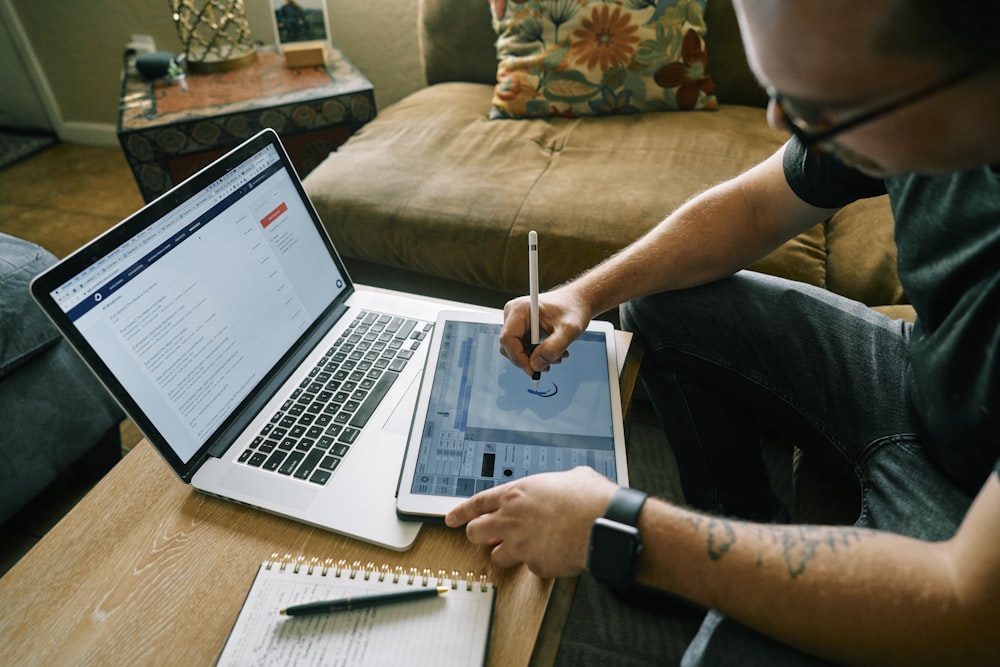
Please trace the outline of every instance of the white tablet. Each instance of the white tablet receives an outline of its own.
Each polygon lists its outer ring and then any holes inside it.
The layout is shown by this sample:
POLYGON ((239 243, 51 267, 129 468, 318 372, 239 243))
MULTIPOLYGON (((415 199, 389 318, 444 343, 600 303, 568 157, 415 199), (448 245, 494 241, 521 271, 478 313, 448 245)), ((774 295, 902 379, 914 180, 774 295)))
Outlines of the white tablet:
POLYGON ((501 355, 498 345, 503 315, 497 312, 445 311, 439 314, 434 330, 406 450, 397 496, 397 512, 402 518, 419 519, 444 516, 452 507, 479 491, 535 473, 567 470, 580 465, 588 465, 623 487, 628 483, 613 326, 606 322, 594 322, 569 348, 569 357, 542 374, 537 391, 532 378, 501 355))

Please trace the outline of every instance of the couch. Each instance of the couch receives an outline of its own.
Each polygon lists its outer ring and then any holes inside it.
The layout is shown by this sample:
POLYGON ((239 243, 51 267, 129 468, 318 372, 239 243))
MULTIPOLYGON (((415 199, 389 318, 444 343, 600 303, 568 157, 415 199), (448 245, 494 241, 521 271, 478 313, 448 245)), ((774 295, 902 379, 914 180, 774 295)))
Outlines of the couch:
MULTIPOLYGON (((387 107, 306 177, 305 186, 336 245, 351 268, 368 281, 464 288, 489 306, 527 291, 526 236, 531 228, 539 232, 542 289, 567 281, 627 245, 696 193, 749 168, 779 148, 788 137, 765 123, 766 97, 747 65, 733 9, 729 0, 709 0, 705 14, 708 67, 720 105, 719 110, 537 120, 490 120, 487 114, 497 73, 495 41, 487 0, 419 0, 420 53, 428 86, 387 107)), ((896 274, 891 215, 885 198, 853 204, 759 262, 754 268, 821 286, 893 312, 908 312, 896 274)))
MULTIPOLYGON (((707 0, 705 45, 719 110, 523 120, 492 120, 488 117, 497 71, 496 39, 487 0, 420 0, 417 31, 427 86, 384 109, 306 177, 305 187, 356 280, 496 306, 527 291, 526 236, 532 228, 539 233, 542 289, 566 282, 637 238, 696 193, 744 171, 777 150, 788 136, 766 126, 767 99, 748 66, 730 0, 707 0)), ((892 215, 885 197, 854 203, 757 262, 753 269, 824 287, 899 318, 914 318, 896 274, 892 215)), ((561 664, 599 664, 616 653, 633 654, 638 643, 659 663, 689 638, 671 618, 640 613, 612 598, 586 578, 581 578, 560 652, 561 664)), ((857 492, 828 476, 794 450, 794 510, 796 519, 817 522, 845 522, 856 516, 857 492)), ((630 468, 651 468, 630 455, 630 468)), ((769 443, 774 450, 788 452, 788 443, 769 443)))
POLYGON ((0 474, 0 525, 7 520, 54 481, 61 473, 74 466, 95 477, 102 475, 121 458, 119 424, 124 418, 122 411, 32 300, 27 289, 31 279, 57 260, 54 256, 35 244, 0 233, 0 422, 3 426, 0 453, 4 466, 0 474))

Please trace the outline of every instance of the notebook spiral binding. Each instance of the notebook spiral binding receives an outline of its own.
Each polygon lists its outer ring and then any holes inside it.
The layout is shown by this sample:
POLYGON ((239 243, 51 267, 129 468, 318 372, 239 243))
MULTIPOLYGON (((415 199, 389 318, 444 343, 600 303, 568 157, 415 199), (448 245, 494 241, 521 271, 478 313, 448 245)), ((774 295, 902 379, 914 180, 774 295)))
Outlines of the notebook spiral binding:
POLYGON ((353 579, 361 575, 366 581, 375 576, 380 583, 388 578, 395 584, 401 582, 407 585, 434 586, 446 586, 456 590, 461 584, 471 591, 477 582, 482 592, 489 591, 489 583, 485 574, 477 576, 472 572, 467 572, 463 578, 460 571, 439 569, 435 576, 431 569, 425 568, 394 566, 384 563, 378 565, 372 561, 364 564, 360 561, 349 562, 344 559, 335 560, 331 557, 321 560, 315 557, 295 556, 288 554, 273 553, 264 567, 269 570, 275 567, 282 572, 290 568, 296 574, 302 572, 307 575, 317 573, 321 576, 347 577, 353 579))

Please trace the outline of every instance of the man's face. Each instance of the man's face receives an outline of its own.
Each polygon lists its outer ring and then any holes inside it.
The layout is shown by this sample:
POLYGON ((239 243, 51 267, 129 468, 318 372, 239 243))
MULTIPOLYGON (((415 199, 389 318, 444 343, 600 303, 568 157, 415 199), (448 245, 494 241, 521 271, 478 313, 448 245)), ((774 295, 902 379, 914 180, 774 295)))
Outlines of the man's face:
MULTIPOLYGON (((870 46, 876 27, 881 25, 895 3, 885 0, 870 0, 846 3, 823 0, 736 0, 737 11, 749 63, 763 83, 778 91, 790 109, 803 111, 808 119, 829 127, 943 81, 955 74, 932 59, 915 59, 896 54, 875 53, 870 46)), ((979 92, 975 84, 969 80, 911 102, 821 143, 821 148, 876 177, 911 171, 933 173, 964 169, 995 161, 999 157, 970 120, 968 97, 979 92)), ((770 123, 785 128, 785 118, 772 100, 767 112, 770 123)))

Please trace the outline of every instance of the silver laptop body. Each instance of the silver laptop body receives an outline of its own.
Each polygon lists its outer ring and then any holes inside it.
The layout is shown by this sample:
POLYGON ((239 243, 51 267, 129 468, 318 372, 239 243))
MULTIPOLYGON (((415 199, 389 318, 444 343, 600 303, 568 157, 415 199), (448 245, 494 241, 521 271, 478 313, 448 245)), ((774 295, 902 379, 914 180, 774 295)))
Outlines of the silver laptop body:
POLYGON ((34 297, 181 479, 198 490, 393 549, 407 550, 415 539, 421 524, 398 520, 395 509, 395 491, 430 331, 438 309, 433 303, 400 293, 355 289, 274 131, 264 130, 39 276, 31 285, 34 297))

